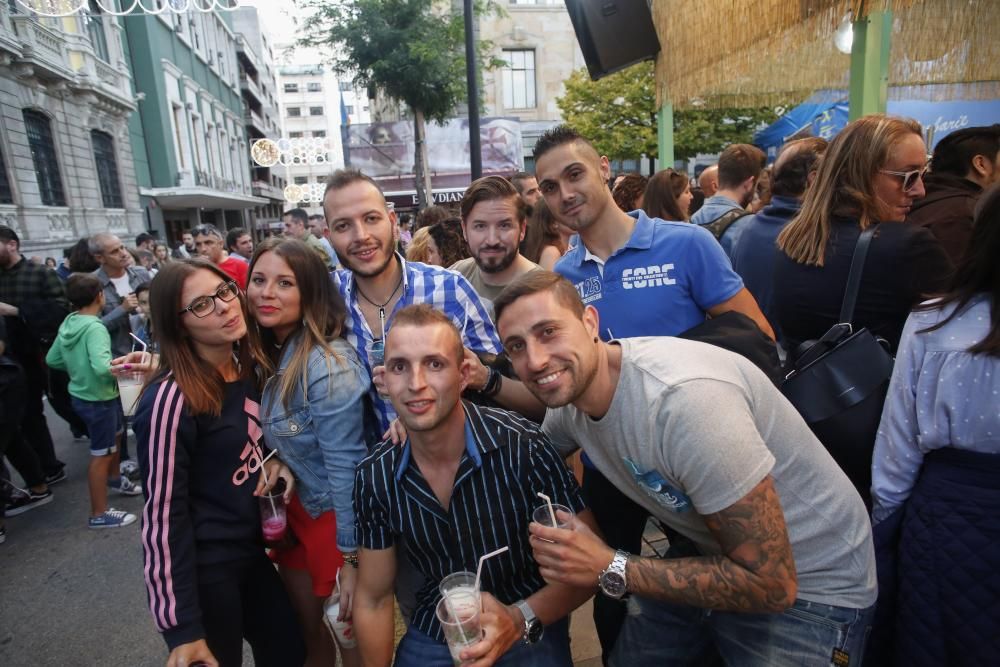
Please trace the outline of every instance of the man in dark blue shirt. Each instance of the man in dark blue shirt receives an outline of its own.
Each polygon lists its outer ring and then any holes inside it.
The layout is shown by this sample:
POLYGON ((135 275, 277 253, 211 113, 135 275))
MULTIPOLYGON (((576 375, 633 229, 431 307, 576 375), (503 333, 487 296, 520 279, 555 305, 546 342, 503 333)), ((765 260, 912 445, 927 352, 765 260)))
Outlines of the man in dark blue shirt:
POLYGON ((742 278, 745 286, 755 298, 764 314, 775 329, 779 342, 781 338, 772 304, 774 263, 777 237, 791 219, 798 215, 806 190, 813 179, 828 142, 822 138, 812 137, 790 142, 783 147, 773 166, 771 180, 772 202, 755 215, 745 217, 734 223, 727 232, 735 239, 730 251, 733 268, 742 278))
POLYGON ((544 503, 536 494, 541 493, 576 512, 576 521, 594 525, 570 471, 535 424, 510 412, 463 403, 459 396, 469 381, 470 362, 465 359, 460 334, 450 319, 426 303, 400 309, 387 336, 385 386, 409 438, 401 447, 384 441, 357 467, 354 502, 358 528, 359 574, 353 605, 354 626, 365 665, 388 665, 393 655, 393 586, 397 571, 397 544, 400 540, 407 559, 427 579, 417 594, 410 626, 397 651, 395 664, 402 667, 452 663, 435 610, 441 597, 438 585, 450 573, 476 570, 479 557, 506 546, 509 550, 485 562, 481 579, 484 638, 461 652, 462 660, 488 659, 502 665, 571 667, 567 615, 592 595, 593 590, 546 583, 531 555, 528 528, 533 510, 544 503))

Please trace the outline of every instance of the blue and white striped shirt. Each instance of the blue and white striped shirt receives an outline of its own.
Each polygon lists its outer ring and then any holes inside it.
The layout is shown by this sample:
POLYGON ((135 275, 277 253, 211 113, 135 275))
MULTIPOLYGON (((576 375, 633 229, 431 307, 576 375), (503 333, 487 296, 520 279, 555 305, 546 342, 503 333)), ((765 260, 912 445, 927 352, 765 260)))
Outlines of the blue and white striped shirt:
MULTIPOLYGON (((396 254, 403 273, 402 295, 385 322, 387 332, 394 312, 412 304, 428 303, 448 316, 462 333, 464 346, 476 353, 500 354, 502 347, 487 307, 468 281, 461 275, 441 267, 406 261, 402 256, 396 254)), ((355 347, 370 376, 372 370, 368 359, 367 344, 377 338, 369 328, 360 308, 353 278, 353 271, 342 269, 331 274, 347 305, 345 328, 347 341, 355 347)), ((373 384, 369 392, 383 432, 387 429, 396 414, 389 400, 380 396, 373 384)))
POLYGON ((543 492, 553 501, 581 512, 585 504, 572 474, 537 425, 511 412, 463 403, 466 415, 466 448, 457 470, 448 510, 443 508, 417 465, 411 461, 410 441, 401 447, 386 440, 359 464, 356 472, 354 502, 358 531, 358 544, 365 549, 380 550, 393 546, 398 535, 405 536, 404 549, 407 558, 425 577, 412 618, 414 627, 441 642, 445 641, 434 611, 440 598, 438 586, 443 577, 458 571, 476 571, 479 557, 504 546, 510 550, 485 562, 480 587, 506 605, 528 597, 545 585, 531 554, 528 529, 534 509, 543 503, 535 494, 543 492))

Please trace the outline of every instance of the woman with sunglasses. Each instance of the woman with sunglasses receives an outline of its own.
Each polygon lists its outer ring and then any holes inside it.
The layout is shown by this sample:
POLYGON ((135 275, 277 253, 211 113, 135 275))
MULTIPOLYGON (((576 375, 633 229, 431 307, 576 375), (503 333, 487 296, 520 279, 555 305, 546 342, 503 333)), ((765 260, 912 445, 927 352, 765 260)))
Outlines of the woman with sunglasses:
POLYGON ((924 196, 922 177, 926 170, 927 156, 920 125, 913 120, 872 114, 852 122, 831 141, 811 186, 806 192, 800 213, 779 233, 775 258, 773 310, 791 356, 802 342, 819 338, 838 321, 852 258, 861 231, 872 227, 876 229, 863 270, 854 318, 855 328, 867 327, 875 335, 886 339, 895 353, 907 315, 924 294, 942 288, 952 268, 939 243, 927 229, 902 223, 914 202, 924 196))
MULTIPOLYGON (((370 387, 370 379, 354 348, 342 337, 347 309, 318 254, 303 242, 290 239, 269 239, 259 246, 249 266, 247 298, 253 320, 248 337, 265 381, 263 389, 263 434, 268 445, 276 450, 297 477, 297 492, 288 505, 288 522, 298 541, 294 547, 271 551, 302 624, 310 667, 337 663, 334 642, 323 623, 324 601, 332 594, 339 576, 341 621, 350 619, 357 564, 353 495, 355 467, 367 453, 363 437, 363 401, 370 387)), ((350 667, 360 664, 358 649, 341 647, 342 664, 350 667)))
MULTIPOLYGON (((265 462, 268 485, 261 473, 264 452, 252 357, 247 342, 242 296, 232 278, 204 259, 187 259, 167 264, 150 284, 151 321, 160 347, 159 368, 150 374, 140 399, 135 420, 140 469, 145 480, 142 536, 145 576, 150 609, 169 649, 168 667, 196 664, 229 666, 242 664, 243 640, 249 642, 257 665, 302 665, 306 655, 292 606, 278 576, 264 552, 257 495, 269 489, 280 478, 286 479, 290 498, 293 483, 287 468, 275 459, 265 462)), ((135 361, 135 354, 114 361, 119 369, 135 361)))

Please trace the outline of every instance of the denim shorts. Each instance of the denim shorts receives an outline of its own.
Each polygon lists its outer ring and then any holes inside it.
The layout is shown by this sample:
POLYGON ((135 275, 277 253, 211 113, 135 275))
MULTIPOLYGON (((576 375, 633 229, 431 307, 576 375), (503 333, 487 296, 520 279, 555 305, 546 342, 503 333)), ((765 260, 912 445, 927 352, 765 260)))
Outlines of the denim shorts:
POLYGON ((116 436, 123 431, 124 419, 123 412, 119 398, 103 401, 88 401, 71 396, 72 407, 76 413, 87 425, 90 444, 90 452, 92 456, 103 456, 111 454, 117 451, 116 436))
POLYGON ((609 661, 610 667, 649 667, 667 665, 737 665, 741 667, 785 667, 837 665, 861 666, 875 607, 853 609, 799 600, 783 613, 744 613, 712 611, 632 596, 628 603, 628 614, 609 661))

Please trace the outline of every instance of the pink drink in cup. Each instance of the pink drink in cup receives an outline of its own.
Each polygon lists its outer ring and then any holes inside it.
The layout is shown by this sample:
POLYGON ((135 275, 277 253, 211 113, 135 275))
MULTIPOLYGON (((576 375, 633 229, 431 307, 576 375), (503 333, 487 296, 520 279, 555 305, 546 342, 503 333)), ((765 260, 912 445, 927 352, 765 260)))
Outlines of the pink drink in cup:
POLYGON ((283 539, 287 530, 287 522, 286 509, 283 497, 280 492, 260 495, 258 499, 260 507, 263 535, 266 544, 277 544, 283 539))

